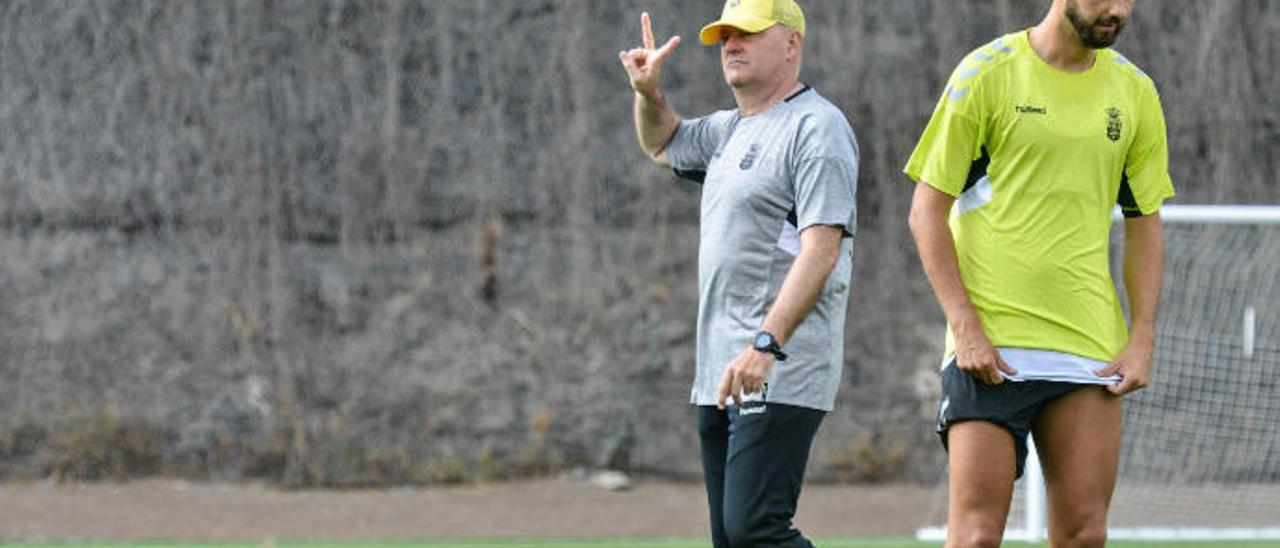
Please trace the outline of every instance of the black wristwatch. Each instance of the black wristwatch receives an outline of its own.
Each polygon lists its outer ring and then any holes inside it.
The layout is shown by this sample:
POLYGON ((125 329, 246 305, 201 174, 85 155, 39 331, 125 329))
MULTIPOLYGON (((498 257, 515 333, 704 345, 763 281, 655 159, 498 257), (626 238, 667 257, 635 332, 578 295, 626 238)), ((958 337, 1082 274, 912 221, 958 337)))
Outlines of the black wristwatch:
POLYGON ((788 355, 781 351, 781 347, 772 334, 767 331, 761 330, 754 337, 752 346, 755 350, 773 354, 778 361, 785 361, 788 355))

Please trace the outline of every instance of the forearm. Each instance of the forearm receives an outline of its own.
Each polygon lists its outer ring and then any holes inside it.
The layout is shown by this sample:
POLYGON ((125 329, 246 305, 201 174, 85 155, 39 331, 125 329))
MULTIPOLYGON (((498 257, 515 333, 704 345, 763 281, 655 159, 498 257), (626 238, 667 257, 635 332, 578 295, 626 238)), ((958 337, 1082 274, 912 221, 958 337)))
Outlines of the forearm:
POLYGON ((1131 324, 1131 340, 1154 345, 1155 324, 1162 281, 1163 265, 1163 248, 1161 224, 1159 214, 1155 214, 1126 220, 1123 274, 1129 303, 1131 324))
POLYGON ((783 281, 778 295, 760 328, 774 335, 781 345, 785 343, 815 305, 830 274, 838 262, 843 231, 842 227, 821 225, 807 228, 801 236, 802 242, 800 251, 783 281))
POLYGON ((666 146, 675 132, 680 122, 680 116, 666 103, 664 95, 658 90, 648 94, 636 92, 634 102, 634 117, 638 140, 644 152, 655 161, 661 164, 667 165, 666 157, 664 151, 666 146))
POLYGON ((954 334, 959 335, 981 326, 976 310, 969 297, 961 276, 952 232, 948 225, 947 218, 953 200, 921 183, 917 187, 917 195, 913 203, 909 223, 926 276, 954 334))

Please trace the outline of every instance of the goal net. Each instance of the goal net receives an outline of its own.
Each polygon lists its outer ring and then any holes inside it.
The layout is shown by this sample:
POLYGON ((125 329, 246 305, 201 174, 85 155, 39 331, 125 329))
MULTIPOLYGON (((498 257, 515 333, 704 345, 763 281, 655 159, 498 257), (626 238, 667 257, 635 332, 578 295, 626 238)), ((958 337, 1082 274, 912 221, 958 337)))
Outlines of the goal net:
MULTIPOLYGON (((1163 540, 1280 539, 1280 206, 1167 206, 1162 209, 1165 249, 1165 269, 1151 387, 1126 397, 1119 477, 1109 516, 1109 538, 1163 540)), ((1006 540, 1039 540, 1045 538, 1045 506, 1042 475, 1032 456, 1025 477, 1018 481, 1006 530, 1006 540)), ((946 482, 939 490, 931 523, 916 533, 922 541, 945 538, 946 482)), ((1113 238, 1115 280, 1120 281, 1119 257, 1122 246, 1122 222, 1116 222, 1113 238)))

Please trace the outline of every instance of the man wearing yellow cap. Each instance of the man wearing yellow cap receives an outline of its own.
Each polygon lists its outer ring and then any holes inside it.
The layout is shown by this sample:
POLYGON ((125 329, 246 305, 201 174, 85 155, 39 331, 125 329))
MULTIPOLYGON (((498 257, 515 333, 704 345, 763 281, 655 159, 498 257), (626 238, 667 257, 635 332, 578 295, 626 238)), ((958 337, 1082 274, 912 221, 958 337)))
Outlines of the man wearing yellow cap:
POLYGON ((843 363, 843 335, 852 265, 858 152, 853 132, 841 111, 799 79, 805 27, 803 12, 793 0, 728 0, 719 19, 701 30, 702 43, 721 46, 722 70, 739 108, 684 121, 668 106, 658 82, 660 67, 681 41, 677 36, 657 48, 647 12, 641 16, 644 46, 619 53, 635 93, 634 112, 640 146, 655 162, 673 167, 680 176, 702 182, 696 372, 690 401, 698 408, 702 454, 714 546, 813 546, 792 524, 813 436, 826 413, 832 409, 843 363))

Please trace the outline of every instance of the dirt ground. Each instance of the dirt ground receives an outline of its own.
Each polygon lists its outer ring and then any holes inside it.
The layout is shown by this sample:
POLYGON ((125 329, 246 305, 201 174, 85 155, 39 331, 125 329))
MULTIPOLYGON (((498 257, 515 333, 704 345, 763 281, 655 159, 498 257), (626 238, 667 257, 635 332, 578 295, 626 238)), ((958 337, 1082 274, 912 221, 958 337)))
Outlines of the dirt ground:
MULTIPOLYGON (((707 534, 705 496, 700 484, 638 479, 628 491, 605 491, 584 480, 565 477, 533 481, 445 488, 333 491, 283 491, 259 485, 227 485, 164 480, 87 484, 28 483, 0 485, 0 540, 186 540, 199 541, 452 539, 479 537, 566 538, 589 537, 699 537, 707 534)), ((925 521, 935 499, 935 488, 915 486, 810 486, 803 492, 797 523, 811 537, 908 536, 925 521)))

